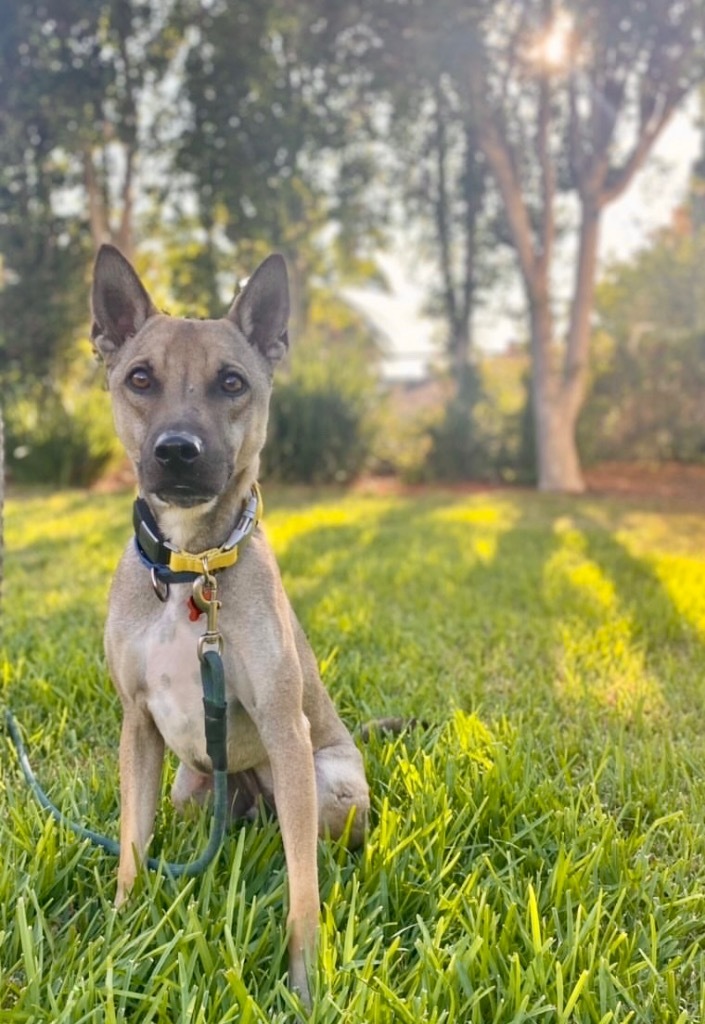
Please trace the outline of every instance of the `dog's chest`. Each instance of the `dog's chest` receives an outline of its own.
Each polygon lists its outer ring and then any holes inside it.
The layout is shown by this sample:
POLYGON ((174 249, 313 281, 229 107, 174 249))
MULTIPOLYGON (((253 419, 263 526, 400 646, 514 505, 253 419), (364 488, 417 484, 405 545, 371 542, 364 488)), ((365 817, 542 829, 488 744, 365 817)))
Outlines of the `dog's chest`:
POLYGON ((185 600, 180 600, 173 588, 171 599, 162 607, 160 617, 148 627, 145 638, 145 680, 148 707, 157 726, 168 747, 174 751, 181 760, 193 765, 206 763, 204 717, 199 662, 197 654, 198 637, 204 632, 203 618, 193 623, 189 618, 185 600))

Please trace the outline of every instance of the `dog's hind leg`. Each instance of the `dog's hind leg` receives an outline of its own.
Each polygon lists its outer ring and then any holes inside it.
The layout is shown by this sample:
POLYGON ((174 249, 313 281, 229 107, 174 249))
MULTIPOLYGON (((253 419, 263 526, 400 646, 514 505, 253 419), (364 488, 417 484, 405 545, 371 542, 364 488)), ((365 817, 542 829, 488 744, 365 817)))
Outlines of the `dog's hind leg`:
POLYGON ((314 752, 314 757, 318 810, 318 832, 321 837, 329 836, 335 840, 343 834, 352 815, 348 840, 349 847, 354 848, 362 845, 370 802, 368 788, 361 754, 350 739, 338 744, 321 748, 314 752))
MULTIPOLYGON (((314 752, 314 768, 316 787, 318 832, 319 837, 337 839, 344 834, 351 812, 355 811, 347 842, 352 849, 362 845, 369 807, 369 792, 361 754, 350 738, 341 742, 320 748, 314 752)), ((274 809, 272 772, 269 763, 257 766, 256 774, 259 791, 267 804, 274 809)))

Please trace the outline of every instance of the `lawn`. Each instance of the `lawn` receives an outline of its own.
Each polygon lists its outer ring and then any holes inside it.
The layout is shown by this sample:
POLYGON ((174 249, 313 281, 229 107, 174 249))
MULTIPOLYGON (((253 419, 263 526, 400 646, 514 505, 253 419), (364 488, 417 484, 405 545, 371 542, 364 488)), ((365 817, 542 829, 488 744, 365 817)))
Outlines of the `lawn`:
MULTIPOLYGON (((269 493, 266 528, 279 556, 286 586, 317 653, 325 681, 351 728, 380 715, 416 716, 428 723, 393 739, 374 736, 364 749, 374 804, 367 846, 355 855, 334 844, 320 844, 321 932, 313 1021, 508 1024, 512 1022, 692 1022, 705 1020, 705 517, 673 503, 592 498, 566 499, 503 491, 476 495, 433 494, 415 498, 269 493)), ((214 1023, 292 1021, 297 1002, 286 990, 283 919, 285 875, 279 831, 272 819, 232 829, 217 862, 200 878, 180 883, 145 871, 126 910, 112 910, 116 862, 54 824, 32 803, 8 740, 3 744, 0 784, 0 1017, 1 1021, 214 1023)), ((20 720, 36 771, 62 809, 84 824, 117 836, 119 707, 105 670, 100 637, 110 576, 129 531, 130 497, 68 494, 11 501, 7 511, 2 698, 20 720)), ((169 763, 153 849, 176 861, 194 855, 207 841, 208 815, 188 824, 175 817, 165 794, 175 767, 169 763)))

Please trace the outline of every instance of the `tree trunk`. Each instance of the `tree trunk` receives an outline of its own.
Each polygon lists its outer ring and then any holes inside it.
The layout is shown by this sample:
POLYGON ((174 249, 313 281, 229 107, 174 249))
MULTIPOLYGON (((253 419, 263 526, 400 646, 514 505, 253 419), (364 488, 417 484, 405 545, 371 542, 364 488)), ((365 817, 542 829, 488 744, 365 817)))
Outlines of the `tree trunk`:
POLYGON ((570 493, 582 493, 585 489, 575 437, 576 418, 568 407, 568 403, 562 398, 544 394, 540 383, 534 375, 535 430, 538 467, 538 489, 544 491, 570 493))
POLYGON ((295 346, 305 334, 308 326, 309 316, 309 301, 305 282, 307 278, 307 271, 303 260, 294 250, 284 251, 288 271, 290 302, 289 331, 290 344, 295 346))
POLYGON ((550 365, 548 357, 552 346, 550 316, 541 313, 540 307, 532 316, 532 335, 537 335, 534 344, 534 402, 536 413, 536 445, 538 465, 538 485, 540 490, 582 493, 585 489, 576 440, 577 421, 584 401, 587 381, 590 334, 590 316, 593 299, 599 235, 599 209, 597 204, 584 197, 580 232, 575 284, 564 366, 560 368, 550 365))
POLYGON ((532 385, 539 490, 575 493, 582 493, 585 489, 575 437, 575 430, 579 408, 574 406, 563 380, 562 370, 555 362, 557 355, 553 342, 553 319, 551 314, 547 274, 537 272, 531 281, 526 282, 530 305, 533 374, 532 385))
POLYGON ((118 231, 115 235, 115 243, 125 256, 131 261, 134 256, 133 217, 133 192, 132 188, 135 153, 134 147, 125 147, 125 155, 126 165, 121 190, 121 202, 122 206, 118 231))
POLYGON ((472 345, 470 323, 463 325, 456 325, 450 343, 451 366, 454 380, 458 383, 462 381, 471 361, 472 345))
POLYGON ((104 242, 116 245, 128 259, 132 259, 134 254, 133 221, 133 201, 132 188, 135 152, 130 149, 125 152, 126 163, 125 172, 121 188, 121 208, 119 225, 117 231, 113 231, 107 193, 107 169, 100 176, 96 171, 92 150, 87 148, 83 155, 84 182, 88 200, 89 221, 94 248, 96 252, 104 242))

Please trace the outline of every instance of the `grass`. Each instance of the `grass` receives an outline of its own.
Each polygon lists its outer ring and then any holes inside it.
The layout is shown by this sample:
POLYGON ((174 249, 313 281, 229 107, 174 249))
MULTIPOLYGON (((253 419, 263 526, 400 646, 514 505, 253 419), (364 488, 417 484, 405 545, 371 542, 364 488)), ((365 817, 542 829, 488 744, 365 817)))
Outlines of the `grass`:
MULTIPOLYGON (((267 524, 292 599, 318 655, 325 680, 350 726, 382 714, 416 715, 432 723, 390 741, 376 736, 364 749, 374 804, 367 846, 359 854, 321 843, 321 931, 313 1021, 506 1024, 526 1021, 677 1024, 705 1020, 705 701, 705 517, 663 505, 508 493, 417 498, 304 497, 286 493, 269 496, 267 524)), ((8 741, 4 744, 0 781, 0 1020, 11 1022, 272 1022, 294 1020, 297 1003, 285 987, 285 871, 278 827, 271 819, 232 830, 215 865, 199 879, 178 883, 144 872, 126 911, 111 909, 116 862, 51 822, 30 800, 8 741)), ((116 836, 119 708, 103 666, 101 632, 110 575, 129 530, 129 496, 90 497, 72 493, 9 503, 2 670, 3 700, 20 718, 37 772, 65 811, 82 822, 116 836)), ((165 794, 175 767, 169 763, 154 847, 172 859, 189 858, 207 841, 208 816, 188 825, 175 817, 165 794)))

